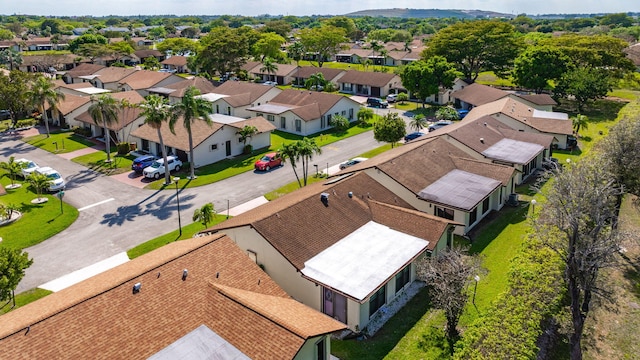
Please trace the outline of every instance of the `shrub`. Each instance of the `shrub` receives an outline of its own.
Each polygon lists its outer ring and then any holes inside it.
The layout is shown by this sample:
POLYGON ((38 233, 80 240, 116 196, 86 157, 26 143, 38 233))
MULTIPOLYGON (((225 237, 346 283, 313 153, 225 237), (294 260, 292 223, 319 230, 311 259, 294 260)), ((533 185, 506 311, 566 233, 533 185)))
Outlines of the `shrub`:
POLYGON ((118 155, 124 155, 130 152, 130 147, 129 143, 125 142, 120 142, 119 144, 118 142, 117 149, 118 155))
POLYGON ((243 154, 251 154, 253 150, 253 149, 252 145, 249 144, 245 145, 245 146, 243 150, 243 154))
POLYGON ((90 128, 79 127, 75 127, 74 126, 73 131, 76 135, 79 135, 85 137, 91 137, 92 133, 90 128))

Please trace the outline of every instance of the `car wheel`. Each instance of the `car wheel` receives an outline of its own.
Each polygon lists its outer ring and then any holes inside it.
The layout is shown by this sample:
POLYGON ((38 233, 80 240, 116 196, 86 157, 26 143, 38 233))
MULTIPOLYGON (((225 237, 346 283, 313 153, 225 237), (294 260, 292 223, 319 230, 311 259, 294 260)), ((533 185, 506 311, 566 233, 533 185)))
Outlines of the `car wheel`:
POLYGON ((267 172, 270 170, 270 166, 267 165, 265 168, 265 172, 266 170, 267 172))
POLYGON ((154 179, 157 179, 155 180, 159 179, 160 175, 157 171, 154 175, 154 179))
POLYGON ((180 171, 180 167, 181 169, 180 165, 178 165, 175 167, 175 171, 177 172, 180 171))

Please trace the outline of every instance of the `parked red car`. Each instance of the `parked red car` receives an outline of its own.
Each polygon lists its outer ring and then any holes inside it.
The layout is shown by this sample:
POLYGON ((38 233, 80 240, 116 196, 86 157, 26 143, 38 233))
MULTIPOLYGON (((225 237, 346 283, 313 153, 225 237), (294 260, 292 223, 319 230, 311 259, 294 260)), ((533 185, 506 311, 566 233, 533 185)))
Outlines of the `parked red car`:
POLYGON ((282 158, 279 153, 268 153, 256 162, 254 166, 256 170, 261 171, 268 171, 272 168, 283 165, 282 158))

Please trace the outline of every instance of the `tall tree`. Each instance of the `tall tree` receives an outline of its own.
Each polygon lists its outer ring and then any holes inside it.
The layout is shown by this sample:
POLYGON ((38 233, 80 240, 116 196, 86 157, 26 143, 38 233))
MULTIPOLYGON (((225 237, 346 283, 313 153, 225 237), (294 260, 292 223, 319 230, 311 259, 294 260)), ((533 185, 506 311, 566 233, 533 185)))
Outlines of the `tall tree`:
POLYGON ((162 124, 170 119, 172 114, 172 109, 167 99, 155 94, 153 94, 146 97, 144 102, 140 104, 142 110, 141 115, 145 118, 144 122, 152 128, 156 130, 160 145, 165 169, 165 185, 171 184, 170 173, 167 158, 167 151, 164 145, 161 129, 162 128, 162 124))
POLYGON ((422 114, 416 114, 412 119, 409 125, 412 129, 416 131, 420 131, 425 128, 427 127, 428 123, 426 117, 422 114))
POLYGON ((480 258, 465 255, 462 249, 454 248, 442 251, 431 257, 426 257, 418 263, 417 276, 426 283, 431 302, 435 307, 444 311, 446 319, 446 334, 449 341, 451 355, 453 352, 453 346, 459 338, 457 326, 459 320, 469 299, 468 286, 480 272, 480 258))
POLYGON ((94 44, 106 46, 108 43, 108 39, 101 35, 94 34, 86 33, 74 39, 69 42, 68 50, 75 54, 78 54, 78 51, 82 45, 90 44, 94 44))
POLYGON ((513 73, 514 83, 520 86, 534 90, 538 95, 545 89, 550 87, 550 81, 558 80, 570 67, 570 59, 560 49, 549 46, 538 46, 527 49, 515 59, 513 73))
POLYGON ((300 159, 300 153, 298 148, 297 143, 286 143, 278 150, 284 162, 288 161, 291 165, 295 176, 299 186, 301 189, 302 185, 299 176, 297 172, 297 163, 300 159))
POLYGON ((455 69, 455 65, 447 61, 444 57, 438 56, 434 56, 424 61, 422 60, 416 61, 404 67, 400 75, 403 84, 406 89, 412 92, 415 96, 421 100, 423 108, 427 97, 437 94, 441 88, 452 88, 454 81, 459 75, 458 71, 455 69))
POLYGON ((558 81, 554 90, 554 95, 563 98, 573 98, 576 102, 578 111, 582 112, 584 105, 589 101, 605 97, 608 92, 612 90, 613 86, 613 79, 608 71, 604 69, 594 68, 576 68, 565 73, 558 81))
POLYGON ((319 72, 311 75, 310 75, 305 84, 305 87, 309 89, 313 88, 315 85, 315 90, 317 91, 321 91, 326 84, 326 81, 324 77, 323 73, 319 72))
POLYGON ((195 179, 195 162, 193 148, 192 125, 195 121, 203 121, 210 126, 212 125, 212 120, 207 116, 213 112, 213 108, 210 102, 198 96, 200 92, 196 87, 190 86, 186 90, 180 103, 175 104, 173 113, 169 121, 169 127, 171 132, 175 134, 175 125, 180 117, 183 121, 183 125, 187 131, 189 144, 190 170, 190 179, 195 179))
POLYGON ((0 247, 0 301, 6 301, 11 299, 14 291, 24 276, 25 274, 25 270, 33 264, 33 259, 29 259, 29 254, 19 249, 11 249, 7 247, 0 247))
MULTIPOLYGON (((297 75, 299 72, 300 64, 299 64, 301 59, 303 58, 305 51, 304 47, 301 42, 296 41, 287 48, 287 56, 291 59, 292 59, 297 62, 296 63, 297 69, 296 68, 297 75)), ((300 85, 299 82, 299 76, 296 76, 296 85, 300 85)))
POLYGON ((246 38, 237 30, 224 27, 217 27, 210 30, 209 34, 200 39, 198 53, 196 57, 196 62, 199 68, 211 76, 217 74, 224 74, 228 72, 238 72, 242 66, 246 63, 249 52, 249 44, 246 38))
POLYGON ((576 116, 572 118, 572 122, 573 128, 577 136, 578 134, 579 136, 579 131, 583 129, 587 129, 588 127, 588 118, 586 115, 578 114, 576 116))
POLYGON ((205 229, 207 226, 213 219, 216 214, 213 203, 207 203, 200 208, 195 210, 192 219, 194 221, 199 221, 204 225, 205 229))
POLYGON ((601 297, 606 300, 606 292, 602 286, 601 270, 616 265, 621 236, 617 228, 618 198, 622 193, 622 188, 616 184, 600 159, 593 157, 573 165, 556 174, 550 188, 543 194, 546 199, 544 211, 534 218, 534 227, 537 234, 541 235, 547 246, 554 250, 562 259, 565 265, 564 277, 570 302, 572 329, 570 336, 570 355, 573 360, 582 359, 581 343, 585 322, 591 310, 593 297, 601 297))
POLYGON ((406 135, 406 125, 403 119, 396 113, 392 112, 393 113, 388 113, 381 118, 374 122, 374 139, 377 141, 391 143, 392 147, 406 135))
POLYGON ((42 114, 46 129, 47 137, 50 136, 48 115, 47 114, 46 105, 48 104, 51 110, 56 109, 60 102, 65 99, 65 95, 63 93, 57 92, 51 79, 44 76, 39 76, 32 85, 30 90, 28 91, 27 96, 32 104, 37 107, 38 111, 42 114))
POLYGON ((156 49, 164 53, 169 53, 173 55, 178 55, 182 56, 186 55, 190 53, 195 53, 197 49, 197 43, 192 40, 184 38, 169 38, 164 40, 156 45, 156 49))
POLYGON ((342 44, 348 41, 345 35, 345 29, 329 25, 325 25, 317 28, 310 28, 302 29, 299 35, 300 37, 300 41, 308 52, 314 54, 319 67, 322 67, 323 63, 337 53, 342 48, 342 44))
POLYGON ((373 110, 369 108, 365 107, 361 107, 357 114, 357 118, 360 125, 361 126, 367 126, 369 125, 369 121, 373 119, 375 114, 373 110))
POLYGON ((640 196, 640 163, 640 142, 637 135, 640 134, 640 118, 631 116, 624 116, 621 120, 610 129, 609 133, 599 144, 598 149, 606 163, 606 167, 612 174, 619 184, 623 185, 627 192, 640 196))
MULTIPOLYGON (((270 82, 272 78, 270 74, 274 74, 278 71, 278 66, 276 62, 271 57, 267 57, 262 59, 262 66, 260 69, 261 72, 266 72, 270 82)), ((274 76, 273 81, 275 81, 276 80, 274 76)))
POLYGON ((111 163, 111 151, 110 140, 111 136, 108 126, 118 121, 118 114, 120 107, 120 102, 107 93, 96 97, 94 95, 91 99, 91 104, 88 109, 88 112, 96 125, 103 125, 103 130, 105 142, 105 150, 107 158, 106 163, 111 163))
POLYGON ((20 53, 12 49, 4 49, 0 51, 0 64, 9 64, 9 70, 12 71, 14 70, 14 67, 21 65, 23 61, 22 57, 20 53))
POLYGON ((307 184, 308 176, 308 172, 310 163, 313 158, 313 155, 318 155, 322 153, 320 146, 318 146, 314 139, 305 137, 297 142, 297 146, 299 154, 302 163, 303 179, 303 183, 305 187, 307 184))
POLYGON ((0 73, 0 108, 9 110, 12 120, 12 127, 16 127, 17 123, 18 117, 24 114, 27 110, 29 100, 27 96, 29 89, 29 85, 33 78, 33 74, 26 73, 16 69, 10 72, 8 76, 0 73))
POLYGON ((264 61, 265 58, 280 59, 284 59, 284 54, 281 50, 282 45, 287 41, 283 37, 277 34, 273 33, 261 33, 259 39, 253 46, 253 55, 260 58, 260 61, 264 61))
POLYGON ((471 82, 476 80, 481 71, 492 71, 500 77, 504 77, 523 46, 512 24, 496 20, 480 20, 478 21, 458 22, 439 31, 428 42, 428 49, 422 54, 424 60, 436 54, 444 57, 450 62, 454 63, 467 80, 471 82))

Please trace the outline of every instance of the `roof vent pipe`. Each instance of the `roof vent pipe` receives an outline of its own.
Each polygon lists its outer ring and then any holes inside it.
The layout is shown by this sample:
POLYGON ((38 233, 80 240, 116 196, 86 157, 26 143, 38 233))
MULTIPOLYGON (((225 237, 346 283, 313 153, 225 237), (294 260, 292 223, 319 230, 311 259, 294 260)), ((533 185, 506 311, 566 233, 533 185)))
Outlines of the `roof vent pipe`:
POLYGON ((321 194, 320 198, 322 203, 323 203, 325 207, 328 207, 328 203, 329 195, 328 193, 321 193, 321 194))
POLYGON ((484 138, 480 138, 480 142, 484 144, 484 138))
POLYGON ((351 192, 348 192, 348 197, 351 198, 353 197, 353 192, 349 191, 351 192))
POLYGON ((139 282, 135 284, 134 285, 132 291, 133 294, 136 294, 140 292, 141 287, 141 283, 139 282))
POLYGON ((184 269, 182 275, 182 281, 186 281, 188 274, 188 270, 186 269, 184 269))

